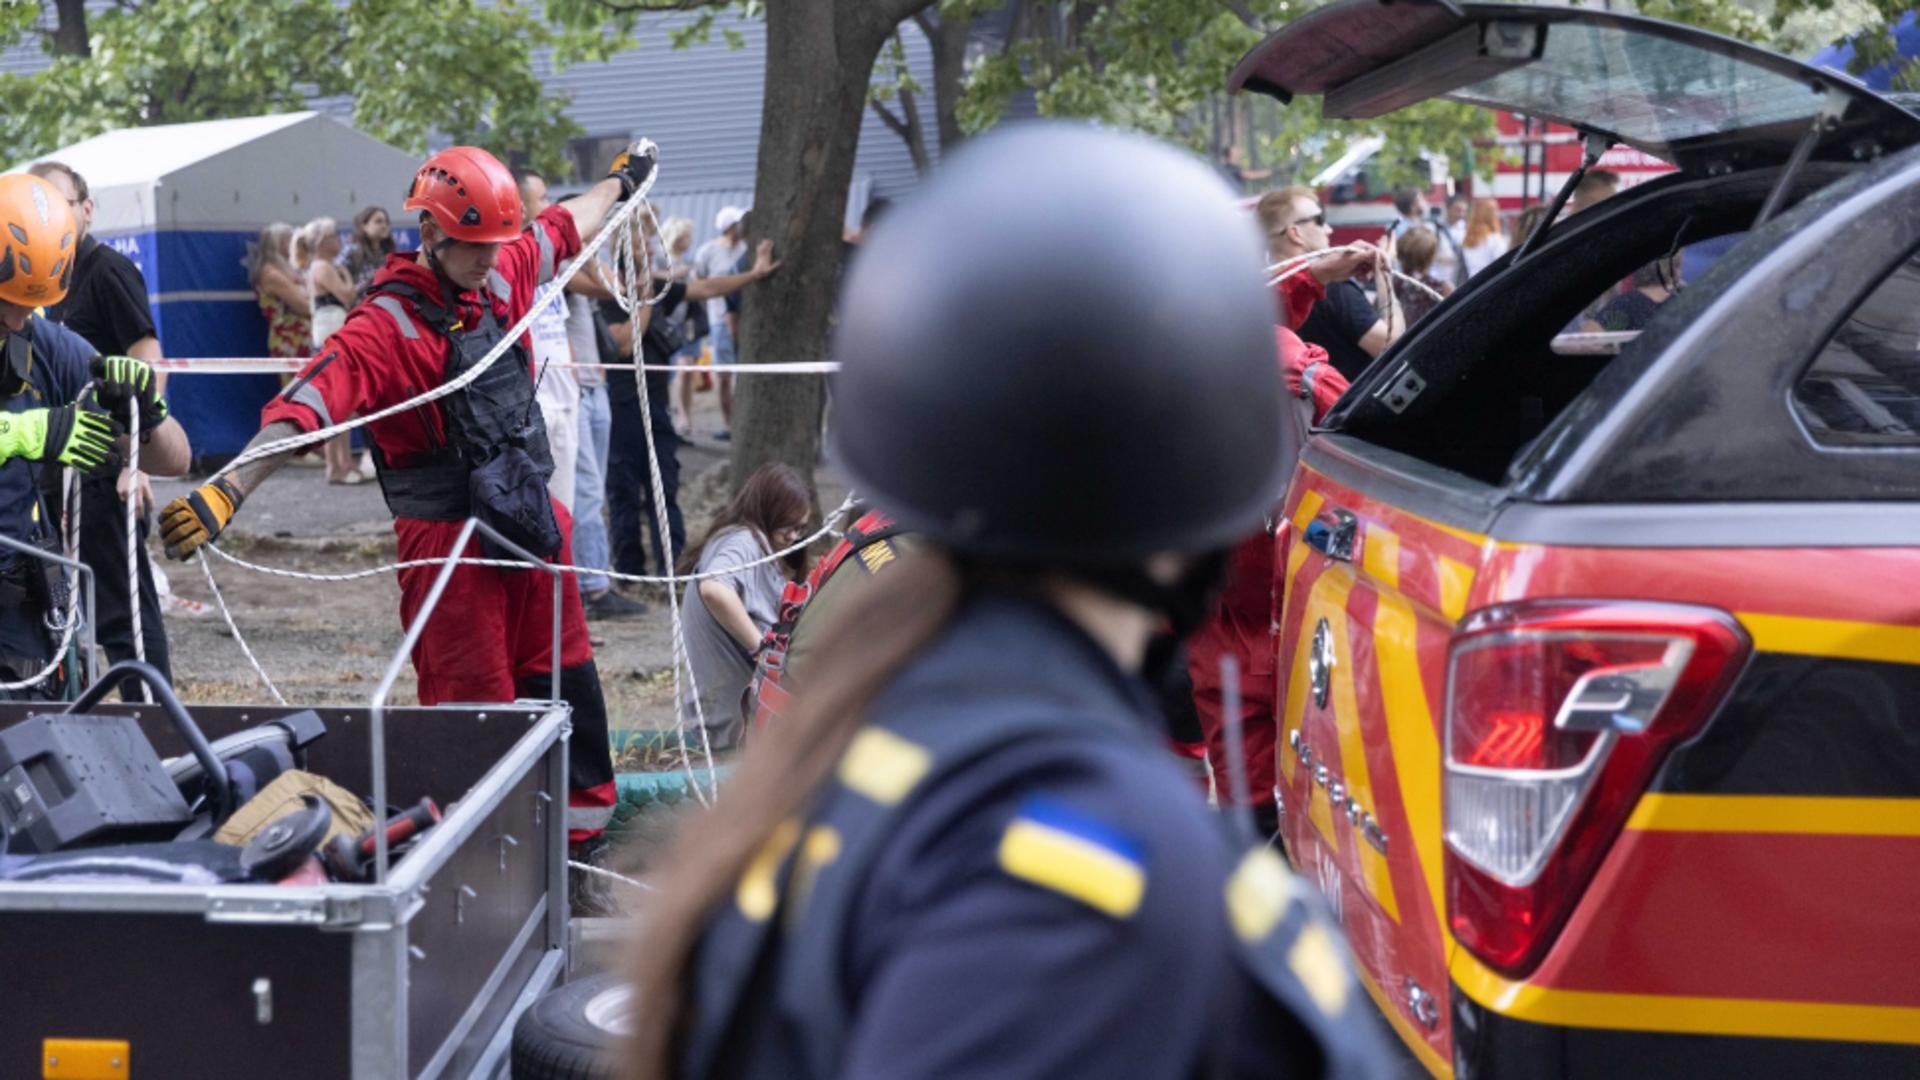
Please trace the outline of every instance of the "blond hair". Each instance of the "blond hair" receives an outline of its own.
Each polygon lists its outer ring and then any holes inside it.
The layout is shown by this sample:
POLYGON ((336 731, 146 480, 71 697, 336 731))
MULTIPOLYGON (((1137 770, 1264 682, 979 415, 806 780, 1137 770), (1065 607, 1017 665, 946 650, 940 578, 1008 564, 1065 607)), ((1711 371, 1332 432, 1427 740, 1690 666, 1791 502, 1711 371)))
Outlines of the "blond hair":
POLYGON ((293 260, 296 267, 306 268, 316 259, 327 237, 338 233, 337 220, 324 216, 309 221, 295 233, 292 244, 293 260))
POLYGON ((1264 230, 1270 233, 1286 228, 1294 223, 1295 203, 1302 198, 1318 201, 1318 195, 1312 188, 1301 185, 1292 185, 1270 191, 1262 195, 1255 206, 1264 230))

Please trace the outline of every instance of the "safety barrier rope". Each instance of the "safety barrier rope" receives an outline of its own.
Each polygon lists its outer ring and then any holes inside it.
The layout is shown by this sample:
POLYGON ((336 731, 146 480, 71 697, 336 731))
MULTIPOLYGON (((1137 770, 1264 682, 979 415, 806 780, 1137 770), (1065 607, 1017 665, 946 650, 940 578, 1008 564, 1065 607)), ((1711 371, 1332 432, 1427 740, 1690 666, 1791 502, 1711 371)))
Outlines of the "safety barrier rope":
MULTIPOLYGON (((526 332, 547 301, 611 240, 616 302, 631 316, 663 299, 665 288, 644 296, 642 284, 653 281, 652 253, 646 244, 637 244, 629 222, 638 211, 653 215, 644 198, 658 174, 658 166, 645 185, 606 221, 590 243, 554 279, 540 289, 528 311, 474 367, 456 379, 393 406, 311 432, 266 443, 246 451, 214 474, 216 478, 252 461, 313 445, 349 430, 444 397, 472 382, 526 332)), ((710 778, 714 777, 712 752, 699 690, 686 647, 680 597, 674 586, 735 574, 785 557, 832 533, 836 524, 852 507, 851 497, 823 520, 821 529, 800 542, 752 562, 709 573, 654 576, 624 574, 607 570, 588 570, 620 581, 667 585, 672 637, 676 735, 691 789, 705 806, 718 799, 717 780, 703 788, 695 771, 682 702, 690 701, 699 731, 700 755, 710 778)), ((240 632, 212 574, 207 552, 238 566, 274 576, 311 581, 347 581, 424 565, 464 564, 510 568, 523 565, 514 561, 466 558, 457 553, 431 559, 411 560, 344 574, 322 574, 264 566, 233 556, 210 541, 198 551, 200 566, 226 625, 262 682, 278 701, 285 702, 240 632)), ((635 365, 566 364, 566 366, 635 371, 663 559, 670 571, 674 560, 661 467, 654 441, 646 381, 636 377, 640 371, 690 369, 697 365, 635 365)), ((700 371, 826 374, 839 368, 830 361, 782 364, 705 366, 700 371)), ((257 361, 243 358, 200 362, 202 372, 217 364, 227 371, 249 370, 257 361)), ((194 361, 177 362, 173 370, 195 371, 194 361)), ((577 575, 583 568, 568 566, 555 569, 577 575)))
MULTIPOLYGON (((760 363, 702 364, 691 361, 674 364, 609 364, 590 362, 554 361, 546 366, 554 368, 603 371, 691 372, 734 375, 745 374, 833 374, 841 368, 837 361, 780 361, 760 363)), ((259 358, 243 357, 169 359, 152 364, 155 369, 188 374, 297 374, 310 361, 310 357, 259 358)))
MULTIPOLYGON (((453 379, 413 397, 370 413, 309 432, 277 439, 245 451, 217 470, 209 480, 216 479, 255 461, 318 444, 381 419, 406 412, 458 392, 484 374, 501 356, 513 349, 542 313, 540 304, 531 304, 523 316, 469 369, 453 379)), ((550 283, 553 292, 564 286, 601 250, 610 237, 628 234, 627 223, 645 204, 645 200, 659 174, 657 148, 654 155, 657 164, 637 190, 611 213, 591 242, 584 247, 550 283)), ((654 144, 647 140, 640 140, 649 148, 654 144)))
MULTIPOLYGON (((416 408, 452 394, 475 380, 519 341, 542 311, 540 300, 557 292, 589 263, 613 236, 630 232, 629 222, 646 204, 646 198, 659 174, 657 147, 654 170, 629 198, 611 212, 591 241, 550 281, 547 293, 536 293, 536 300, 518 322, 468 371, 446 383, 384 409, 303 434, 275 440, 243 452, 210 477, 210 481, 248 463, 323 442, 335 436, 395 414, 416 408)), ((212 573, 206 550, 239 563, 209 540, 198 552, 198 561, 215 603, 228 629, 262 683, 280 704, 286 702, 240 631, 212 573)), ((446 558, 429 561, 442 565, 446 558)))

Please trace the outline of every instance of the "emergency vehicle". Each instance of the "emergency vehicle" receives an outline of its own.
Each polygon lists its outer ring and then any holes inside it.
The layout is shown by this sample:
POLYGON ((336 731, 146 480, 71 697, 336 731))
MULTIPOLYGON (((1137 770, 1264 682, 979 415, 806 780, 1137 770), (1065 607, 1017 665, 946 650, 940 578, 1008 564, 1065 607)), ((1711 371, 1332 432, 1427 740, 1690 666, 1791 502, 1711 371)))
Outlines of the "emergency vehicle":
POLYGON ((1920 1073, 1920 927, 1912 900, 1920 883, 1920 343, 1920 118, 1846 78, 1716 34, 1594 8, 1341 0, 1294 20, 1245 57, 1229 85, 1278 97, 1323 96, 1327 116, 1366 119, 1435 96, 1548 119, 1575 129, 1584 165, 1621 146, 1677 167, 1555 224, 1462 287, 1362 374, 1302 451, 1276 536, 1280 799, 1289 857, 1337 906, 1368 989, 1409 1050, 1436 1076, 1907 1076, 1920 1073), (1710 268, 1664 302, 1618 355, 1560 355, 1553 339, 1628 273, 1708 239, 1732 245, 1710 268))

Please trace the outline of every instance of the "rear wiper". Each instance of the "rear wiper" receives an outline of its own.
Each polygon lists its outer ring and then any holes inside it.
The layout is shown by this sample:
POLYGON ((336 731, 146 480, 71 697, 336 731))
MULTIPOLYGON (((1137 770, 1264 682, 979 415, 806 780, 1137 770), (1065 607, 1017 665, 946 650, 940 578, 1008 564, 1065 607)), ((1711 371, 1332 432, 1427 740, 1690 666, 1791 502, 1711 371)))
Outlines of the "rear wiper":
POLYGON ((1588 170, 1594 167, 1611 144, 1609 137, 1592 133, 1583 133, 1585 149, 1581 164, 1569 175, 1531 235, 1524 239, 1520 250, 1513 260, 1514 264, 1523 261, 1542 244, 1553 223, 1588 170))
POLYGON ((1850 100, 1849 95, 1837 87, 1827 87, 1823 102, 1807 132, 1798 140, 1779 178, 1769 192, 1752 226, 1756 229, 1776 214, 1784 203, 1791 184, 1797 174, 1809 159, 1824 135, 1838 126, 1850 100))

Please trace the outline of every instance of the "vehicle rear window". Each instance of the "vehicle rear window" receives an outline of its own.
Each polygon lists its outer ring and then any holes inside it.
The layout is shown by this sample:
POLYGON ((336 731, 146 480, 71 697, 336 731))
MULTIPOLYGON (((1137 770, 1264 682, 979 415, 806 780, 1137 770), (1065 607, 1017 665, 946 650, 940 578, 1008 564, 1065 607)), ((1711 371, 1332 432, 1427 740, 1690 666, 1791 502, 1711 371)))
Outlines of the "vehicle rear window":
POLYGON ((1668 145, 1709 134, 1813 117, 1822 100, 1807 83, 1730 57, 1711 56, 1697 43, 1680 42, 1641 30, 1605 25, 1559 23, 1545 27, 1547 35, 1541 59, 1466 86, 1445 96, 1462 102, 1558 119, 1610 132, 1634 142, 1668 145))
POLYGON ((1920 448, 1920 255, 1903 262, 1841 324, 1794 387, 1791 405, 1814 441, 1821 446, 1840 448, 1920 448))

